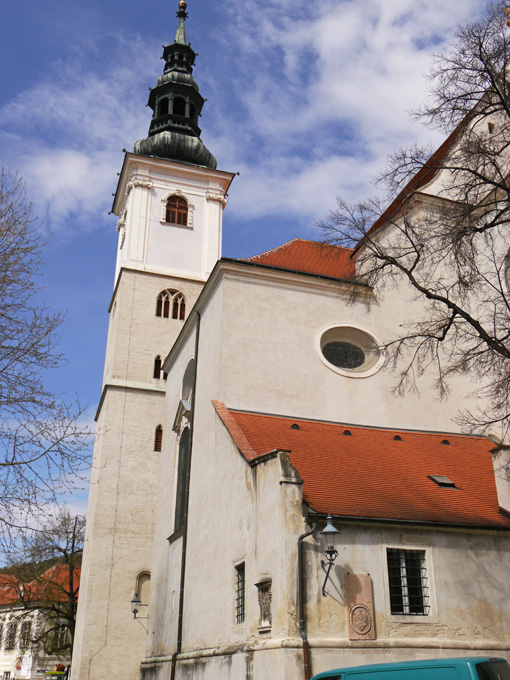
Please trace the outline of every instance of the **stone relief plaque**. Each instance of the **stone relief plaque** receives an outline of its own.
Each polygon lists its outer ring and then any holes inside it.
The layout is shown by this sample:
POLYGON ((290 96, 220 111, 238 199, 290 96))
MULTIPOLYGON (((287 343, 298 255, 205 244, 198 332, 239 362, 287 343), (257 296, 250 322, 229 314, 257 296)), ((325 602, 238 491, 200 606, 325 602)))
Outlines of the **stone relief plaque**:
POLYGON ((345 574, 345 594, 348 616, 349 640, 374 640, 376 637, 375 632, 372 587, 370 574, 354 574, 349 572, 345 574))

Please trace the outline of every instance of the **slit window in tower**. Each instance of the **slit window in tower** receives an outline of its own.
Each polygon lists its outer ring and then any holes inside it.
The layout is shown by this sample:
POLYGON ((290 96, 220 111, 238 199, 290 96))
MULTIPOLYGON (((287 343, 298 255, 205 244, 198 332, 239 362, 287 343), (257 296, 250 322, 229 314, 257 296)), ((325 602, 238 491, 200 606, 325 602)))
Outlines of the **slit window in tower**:
POLYGON ((185 105, 186 103, 184 99, 180 97, 176 97, 173 101, 173 114, 183 116, 185 116, 185 105))
POLYGON ((161 366, 162 364, 161 357, 158 355, 155 359, 154 363, 154 367, 153 378, 156 379, 160 379, 161 377, 161 366))
POLYGON ((169 198, 166 205, 166 211, 165 222, 172 224, 176 224, 182 226, 187 226, 188 220, 188 205, 186 200, 178 196, 173 195, 169 198))
POLYGON ((184 320, 185 316, 185 299, 181 292, 174 296, 173 300, 172 317, 173 319, 184 320))
POLYGON ((162 448, 162 441, 163 429, 161 425, 157 425, 155 432, 154 447, 154 451, 157 452, 161 452, 162 448))

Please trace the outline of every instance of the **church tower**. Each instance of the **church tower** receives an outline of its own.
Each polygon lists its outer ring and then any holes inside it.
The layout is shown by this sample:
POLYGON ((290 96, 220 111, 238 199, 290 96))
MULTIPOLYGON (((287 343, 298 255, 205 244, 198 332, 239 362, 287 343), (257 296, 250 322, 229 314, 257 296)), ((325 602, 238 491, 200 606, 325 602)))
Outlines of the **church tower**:
POLYGON ((153 112, 148 136, 135 144, 133 152, 126 153, 112 209, 118 217, 118 249, 106 352, 102 394, 96 416, 97 434, 92 467, 84 554, 72 670, 72 680, 136 680, 146 644, 145 620, 134 621, 130 603, 136 593, 141 600, 140 617, 148 616, 155 504, 160 451, 165 433, 162 426, 166 378, 161 364, 175 341, 186 318, 221 253, 222 213, 233 174, 216 170, 216 160, 202 142, 198 122, 204 100, 192 75, 196 55, 186 38, 187 4, 181 0, 177 14, 178 26, 173 43, 164 46, 164 71, 150 92, 148 103, 153 112))

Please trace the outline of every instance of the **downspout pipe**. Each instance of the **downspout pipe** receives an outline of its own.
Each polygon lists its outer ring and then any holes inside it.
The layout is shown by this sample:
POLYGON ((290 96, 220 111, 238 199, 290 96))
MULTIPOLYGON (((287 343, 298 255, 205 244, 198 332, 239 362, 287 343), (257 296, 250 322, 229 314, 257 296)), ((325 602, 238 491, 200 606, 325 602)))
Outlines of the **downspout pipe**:
POLYGON ((200 334, 201 315, 197 310, 196 315, 197 316, 195 342, 195 351, 194 355, 195 363, 195 372, 193 384, 193 389, 191 405, 191 413, 189 426, 190 432, 190 436, 188 468, 186 474, 186 495, 183 522, 180 584, 179 595, 179 607, 176 651, 172 654, 171 669, 171 680, 174 680, 177 661, 177 657, 182 651, 183 624, 184 604, 184 593, 186 566, 188 528, 188 516, 191 464, 192 458, 194 425, 198 363, 198 357, 200 334))
POLYGON ((303 644, 303 656, 304 680, 310 680, 312 675, 310 647, 307 636, 307 624, 304 604, 306 589, 306 568, 304 558, 304 547, 303 543, 304 539, 313 534, 317 525, 314 524, 311 530, 300 535, 297 542, 298 552, 298 603, 299 629, 303 644))

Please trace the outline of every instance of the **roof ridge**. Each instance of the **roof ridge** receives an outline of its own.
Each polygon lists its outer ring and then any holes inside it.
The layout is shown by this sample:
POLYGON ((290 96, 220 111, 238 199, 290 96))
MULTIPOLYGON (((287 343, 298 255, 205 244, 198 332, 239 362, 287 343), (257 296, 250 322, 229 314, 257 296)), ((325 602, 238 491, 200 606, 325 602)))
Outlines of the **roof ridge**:
POLYGON ((213 402, 213 404, 220 403, 230 413, 236 413, 283 419, 304 422, 332 425, 362 429, 374 431, 403 432, 427 435, 444 435, 474 439, 486 439, 491 442, 486 435, 466 434, 448 431, 434 430, 422 430, 411 428, 403 428, 365 425, 340 421, 335 421, 289 415, 269 413, 242 409, 238 409, 226 406, 223 402, 213 402))
POLYGON ((352 252, 355 248, 349 248, 345 246, 341 246, 333 243, 329 243, 312 239, 306 239, 299 237, 295 237, 295 238, 276 247, 267 251, 265 251, 256 255, 245 258, 236 258, 242 261, 253 261, 278 252, 297 242, 313 244, 321 248, 331 248, 339 250, 352 252))
POLYGON ((259 258, 279 251, 291 244, 297 241, 301 241, 305 240, 298 237, 297 237, 274 248, 259 254, 246 258, 238 258, 244 260, 254 260, 259 258))

